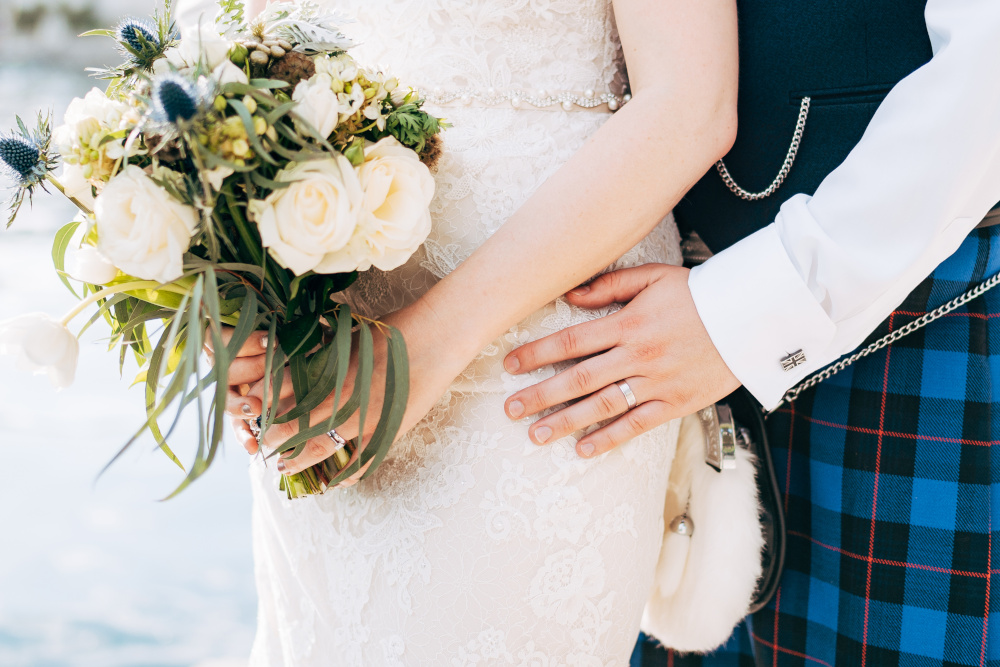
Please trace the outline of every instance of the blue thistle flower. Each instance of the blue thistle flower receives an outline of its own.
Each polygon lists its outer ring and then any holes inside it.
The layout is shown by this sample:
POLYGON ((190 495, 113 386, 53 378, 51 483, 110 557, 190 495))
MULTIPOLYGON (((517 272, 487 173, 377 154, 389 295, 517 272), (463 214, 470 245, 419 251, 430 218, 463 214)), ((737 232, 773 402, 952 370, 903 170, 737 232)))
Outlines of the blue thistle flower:
POLYGON ((183 77, 175 74, 167 74, 153 80, 152 98, 154 110, 154 118, 160 122, 164 122, 176 125, 181 122, 189 121, 197 115, 201 109, 201 96, 195 86, 189 81, 183 77))
POLYGON ((55 166, 58 156, 50 152, 51 126, 49 117, 39 114, 36 128, 31 132, 21 119, 17 118, 18 131, 0 136, 0 168, 11 175, 15 182, 14 192, 8 203, 9 209, 8 228, 18 212, 25 198, 30 201, 36 187, 44 187, 46 179, 55 166))
POLYGON ((31 182, 36 174, 42 152, 34 142, 21 136, 12 135, 0 137, 0 159, 15 176, 21 184, 26 184, 31 182))
POLYGON ((148 22, 129 17, 123 20, 116 28, 116 37, 121 44, 130 47, 132 51, 142 54, 149 47, 159 52, 160 48, 160 41, 156 34, 155 29, 148 22))

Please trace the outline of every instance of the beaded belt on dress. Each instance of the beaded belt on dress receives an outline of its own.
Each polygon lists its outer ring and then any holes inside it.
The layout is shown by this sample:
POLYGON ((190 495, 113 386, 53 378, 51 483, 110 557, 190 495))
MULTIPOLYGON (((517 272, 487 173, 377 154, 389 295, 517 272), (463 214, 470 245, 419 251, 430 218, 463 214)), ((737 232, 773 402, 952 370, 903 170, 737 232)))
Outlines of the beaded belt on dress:
POLYGON ((467 106, 564 111, 616 111, 632 98, 628 94, 621 96, 608 92, 601 93, 589 89, 583 92, 538 90, 530 91, 519 89, 464 89, 420 88, 428 105, 440 106, 467 106))

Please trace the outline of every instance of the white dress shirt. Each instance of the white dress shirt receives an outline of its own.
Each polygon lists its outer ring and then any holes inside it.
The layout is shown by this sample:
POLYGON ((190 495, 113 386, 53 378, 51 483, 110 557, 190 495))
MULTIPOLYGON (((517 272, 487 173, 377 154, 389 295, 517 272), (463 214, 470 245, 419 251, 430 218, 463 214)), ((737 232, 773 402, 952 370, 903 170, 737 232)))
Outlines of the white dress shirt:
POLYGON ((800 193, 784 203, 774 223, 722 252, 691 272, 689 283, 699 314, 728 367, 765 408, 774 407, 789 388, 859 345, 942 261, 949 257, 1000 198, 1000 0, 928 0, 925 15, 934 55, 932 60, 896 85, 884 100, 861 140, 842 165, 827 176, 812 197, 800 193), (805 362, 786 372, 782 360, 801 349, 805 362))

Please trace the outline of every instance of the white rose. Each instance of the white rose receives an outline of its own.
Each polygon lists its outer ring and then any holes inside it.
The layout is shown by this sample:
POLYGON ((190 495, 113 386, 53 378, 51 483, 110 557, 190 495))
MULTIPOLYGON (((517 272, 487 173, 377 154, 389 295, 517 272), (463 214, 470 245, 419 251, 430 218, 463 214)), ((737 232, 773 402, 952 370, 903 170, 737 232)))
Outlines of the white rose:
POLYGON ((300 163, 278 173, 274 180, 292 183, 288 187, 275 191, 264 200, 255 200, 250 203, 250 214, 258 225, 263 243, 279 263, 299 276, 311 270, 320 273, 334 273, 355 270, 346 246, 356 231, 363 193, 356 172, 347 159, 339 155, 333 158, 300 163))
POLYGON ((312 77, 299 83, 294 90, 292 98, 297 104, 296 111, 299 116, 314 127, 322 137, 327 138, 332 134, 340 121, 341 113, 341 106, 338 94, 332 90, 333 81, 328 74, 317 74, 312 77))
POLYGON ((59 390, 71 385, 74 380, 79 352, 79 344, 77 338, 60 322, 43 313, 33 313, 0 322, 0 354, 17 355, 19 367, 34 373, 48 375, 50 382, 59 390))
POLYGON ((178 46, 165 52, 167 59, 176 69, 181 70, 197 66, 202 61, 208 69, 213 70, 227 59, 233 43, 220 34, 216 26, 216 22, 221 10, 217 3, 212 0, 181 0, 174 8, 175 21, 180 33, 180 41, 178 46))
POLYGON ((83 220, 70 240, 65 257, 65 264, 66 272, 73 278, 81 282, 94 285, 104 285, 115 279, 118 274, 118 269, 96 248, 83 240, 88 231, 88 222, 83 220))
POLYGON ((430 204, 434 195, 436 181, 414 151, 402 145, 394 138, 388 136, 365 150, 365 161, 357 170, 364 193, 362 226, 368 231, 365 241, 370 250, 370 262, 378 268, 387 271, 397 268, 407 261, 426 239, 431 230, 430 204))
POLYGON ((199 219, 195 209, 180 202, 158 185, 139 167, 130 165, 109 182, 95 202, 95 214, 98 231, 98 250, 123 271, 139 278, 167 283, 180 277, 183 272, 183 256, 189 247, 199 219))

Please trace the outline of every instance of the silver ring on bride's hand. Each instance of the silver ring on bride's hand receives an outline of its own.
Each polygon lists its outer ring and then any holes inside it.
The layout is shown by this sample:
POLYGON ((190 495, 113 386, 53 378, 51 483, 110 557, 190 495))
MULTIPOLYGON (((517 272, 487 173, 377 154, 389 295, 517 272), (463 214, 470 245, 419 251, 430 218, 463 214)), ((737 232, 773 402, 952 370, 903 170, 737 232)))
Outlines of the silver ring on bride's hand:
POLYGON ((637 400, 632 390, 627 382, 623 380, 616 383, 616 385, 622 392, 627 402, 629 411, 637 405, 637 400))
POLYGON ((334 452, 339 451, 348 445, 347 441, 334 430, 332 429, 325 434, 334 442, 335 446, 334 452))

